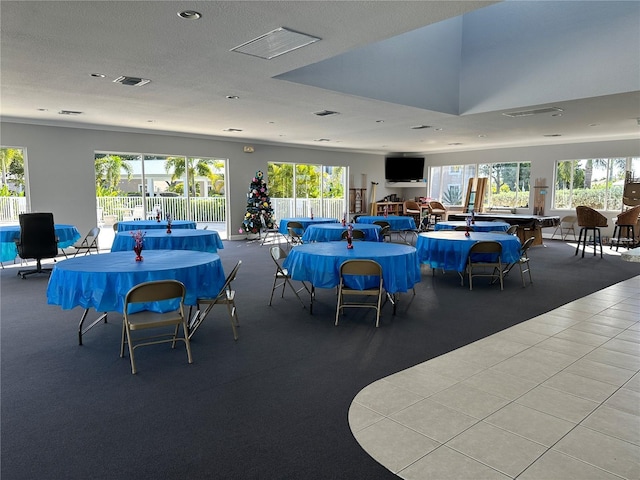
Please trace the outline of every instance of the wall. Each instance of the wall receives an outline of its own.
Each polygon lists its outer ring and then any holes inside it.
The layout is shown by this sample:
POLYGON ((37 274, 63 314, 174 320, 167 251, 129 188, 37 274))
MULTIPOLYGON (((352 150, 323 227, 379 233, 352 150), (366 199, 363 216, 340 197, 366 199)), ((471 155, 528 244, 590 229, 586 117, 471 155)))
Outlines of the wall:
MULTIPOLYGON (((31 202, 31 211, 52 211, 58 223, 74 223, 82 233, 88 231, 96 222, 95 186, 93 160, 95 150, 229 158, 227 175, 229 208, 228 238, 245 238, 237 233, 245 213, 247 192, 251 179, 257 170, 267 171, 267 162, 293 162, 345 166, 349 168, 354 187, 367 187, 367 202, 371 195, 371 182, 378 182, 376 200, 393 193, 408 199, 427 194, 423 188, 386 188, 384 180, 384 155, 339 152, 286 146, 264 145, 253 142, 239 142, 223 141, 197 136, 123 132, 53 126, 44 126, 2 122, 0 128, 2 146, 25 147, 27 160, 27 180, 31 202), (243 147, 246 143, 255 146, 255 153, 249 154, 243 153, 243 147)), ((429 166, 522 161, 531 161, 531 179, 546 178, 552 186, 555 161, 584 158, 640 156, 640 140, 619 141, 471 151, 425 155, 425 171, 429 166)), ((551 187, 545 203, 545 214, 565 216, 568 212, 551 210, 551 187)), ((602 212, 610 219, 619 212, 602 212)), ((610 228, 602 235, 611 235, 613 227, 610 221, 610 228)))
MULTIPOLYGON (((229 158, 227 173, 227 197, 229 201, 228 222, 228 238, 246 238, 237 234, 246 209, 246 195, 251 179, 257 170, 267 171, 267 165, 270 161, 309 163, 344 166, 349 167, 352 177, 357 179, 354 186, 360 187, 362 173, 367 175, 368 181, 378 181, 384 184, 384 155, 346 153, 284 146, 264 145, 248 142, 221 141, 199 136, 123 132, 82 128, 23 124, 3 122, 0 126, 2 146, 21 147, 26 150, 26 172, 31 211, 52 211, 57 223, 70 223, 76 225, 83 234, 96 224, 95 180, 93 159, 95 151, 137 152, 164 155, 179 155, 229 158), (243 146, 248 144, 255 146, 255 153, 249 154, 243 152, 243 146)), ((387 194, 383 188, 377 192, 383 196, 387 194)))

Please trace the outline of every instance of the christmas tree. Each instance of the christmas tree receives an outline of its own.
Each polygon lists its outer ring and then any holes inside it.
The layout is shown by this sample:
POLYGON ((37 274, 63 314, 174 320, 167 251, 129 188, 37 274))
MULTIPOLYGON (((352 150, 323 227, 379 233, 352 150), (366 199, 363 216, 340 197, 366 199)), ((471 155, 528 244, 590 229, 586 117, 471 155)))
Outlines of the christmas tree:
POLYGON ((240 233, 254 234, 259 233, 264 228, 270 229, 274 227, 273 212, 266 183, 263 178, 263 172, 258 171, 252 180, 247 197, 247 203, 246 212, 240 233))

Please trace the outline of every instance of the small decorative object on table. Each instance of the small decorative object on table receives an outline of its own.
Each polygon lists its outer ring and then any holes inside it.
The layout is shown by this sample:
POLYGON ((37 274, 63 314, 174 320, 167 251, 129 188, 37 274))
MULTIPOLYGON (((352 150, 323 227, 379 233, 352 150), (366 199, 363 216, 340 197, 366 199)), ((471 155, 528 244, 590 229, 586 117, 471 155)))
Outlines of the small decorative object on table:
POLYGON ((341 222, 343 227, 347 226, 346 225, 346 212, 343 217, 342 222, 341 222))
POLYGON ((465 235, 466 237, 470 237, 470 230, 471 222, 471 218, 472 217, 468 216, 466 218, 466 224, 465 235))
POLYGON ((135 231, 129 232, 134 240, 134 245, 133 249, 136 254, 135 261, 139 262, 143 260, 141 253, 143 249, 144 243, 144 238, 147 232, 143 232, 140 230, 133 232, 135 231))
POLYGON ((353 247, 353 236, 352 231, 353 233, 353 225, 351 224, 348 225, 347 234, 347 249, 352 249, 353 247))
POLYGON ((161 221, 161 216, 162 212, 161 208, 157 207, 156 208, 156 219, 158 223, 161 221))
POLYGON ((167 217, 167 229, 166 233, 169 234, 171 234, 172 233, 171 228, 172 223, 172 219, 170 214, 167 214, 166 219, 167 217))

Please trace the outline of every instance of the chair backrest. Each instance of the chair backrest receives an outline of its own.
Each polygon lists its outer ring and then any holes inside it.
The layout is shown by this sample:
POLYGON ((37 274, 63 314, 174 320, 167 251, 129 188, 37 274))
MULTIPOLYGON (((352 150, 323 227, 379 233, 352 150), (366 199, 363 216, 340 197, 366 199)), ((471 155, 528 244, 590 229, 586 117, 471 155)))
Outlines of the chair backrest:
POLYGON ((527 251, 532 244, 533 244, 535 240, 535 236, 532 236, 527 239, 524 243, 521 248, 521 256, 527 256, 527 251))
POLYGON ((623 198, 623 204, 630 206, 640 205, 640 183, 628 183, 624 185, 623 198))
POLYGON ((430 200, 429 205, 432 210, 439 210, 446 211, 446 209, 443 204, 437 201, 431 201, 430 200))
POLYGON ((112 226, 114 232, 117 233, 118 231, 118 222, 115 222, 112 226))
POLYGON ((275 263, 279 265, 279 262, 287 257, 287 253, 280 247, 278 246, 274 246, 270 248, 270 254, 275 263))
POLYGON ((341 278, 346 275, 369 276, 376 276, 380 277, 380 282, 382 282, 382 268, 380 264, 373 260, 367 259, 354 259, 343 262, 340 266, 340 274, 341 278))
POLYGON ((232 282, 236 279, 237 273, 242 263, 242 260, 238 260, 237 264, 234 267, 227 277, 225 281, 225 283, 221 289, 219 295, 224 295, 226 291, 231 290, 231 286, 232 282))
MULTIPOLYGON (((362 230, 358 230, 354 229, 352 232, 352 239, 355 240, 365 240, 365 234, 362 230)), ((342 240, 346 240, 348 235, 348 230, 346 230, 342 232, 341 237, 342 240)))
POLYGON ((410 210, 416 213, 420 213, 421 207, 420 209, 420 205, 417 202, 413 201, 405 201, 403 206, 405 214, 408 210, 410 210))
POLYGON ((474 263, 478 262, 483 263, 492 263, 498 260, 502 251, 502 245, 496 241, 478 241, 470 248, 468 259, 470 263, 474 263))
POLYGON ((144 210, 143 206, 139 205, 141 206, 136 206, 133 208, 132 215, 134 218, 134 220, 142 220, 144 217, 144 210))
POLYGON ((160 280, 141 283, 135 286, 130 289, 125 298, 125 312, 128 312, 128 305, 135 303, 143 303, 174 299, 180 298, 180 309, 182 309, 186 288, 180 281, 174 280, 160 280))
POLYGON ((20 231, 20 238, 17 245, 19 256, 24 259, 29 258, 39 259, 46 258, 52 258, 57 256, 58 250, 53 213, 26 213, 19 215, 20 231))
POLYGON ((574 215, 567 215, 562 217, 560 222, 563 228, 569 228, 573 226, 577 221, 577 217, 574 215))
POLYGON ((586 206, 577 206, 576 210, 578 225, 582 227, 607 227, 607 218, 594 209, 590 207, 586 206))
POLYGON ((287 229, 291 237, 292 236, 297 236, 297 237, 301 236, 304 232, 304 227, 301 222, 293 221, 289 221, 287 224, 287 229))
POLYGON ((506 231, 507 234, 516 235, 518 230, 518 225, 511 225, 506 231))
POLYGON ((616 222, 619 225, 637 225, 640 214, 640 205, 619 214, 617 217, 616 222))
POLYGON ((94 227, 88 232, 82 241, 75 245, 84 248, 94 248, 98 251, 98 237, 101 230, 99 227, 94 227))

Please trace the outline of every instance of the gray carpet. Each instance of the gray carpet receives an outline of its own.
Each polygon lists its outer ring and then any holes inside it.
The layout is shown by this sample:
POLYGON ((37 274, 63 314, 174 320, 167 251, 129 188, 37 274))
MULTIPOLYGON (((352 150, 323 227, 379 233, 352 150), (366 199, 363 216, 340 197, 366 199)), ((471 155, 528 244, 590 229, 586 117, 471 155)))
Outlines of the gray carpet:
POLYGON ((228 479, 370 479, 397 478, 370 458, 352 437, 347 418, 349 405, 359 390, 375 380, 484 337, 604 287, 640 274, 640 264, 622 262, 617 256, 575 258, 571 247, 561 242, 547 241, 548 247, 530 248, 534 284, 523 289, 517 269, 506 278, 504 292, 479 280, 471 292, 459 284, 458 274, 423 271, 422 282, 416 286, 416 295, 403 294, 395 317, 385 305, 380 328, 374 329, 372 312, 349 311, 337 328, 333 325, 335 290, 320 290, 311 316, 289 292, 267 307, 274 268, 267 249, 257 242, 227 241, 220 254, 227 273, 240 258, 244 261, 235 284, 240 318, 239 341, 234 341, 224 306, 207 319, 192 341, 194 364, 188 366, 183 346, 171 351, 167 345, 144 347, 137 355, 138 375, 131 375, 128 358, 119 359, 120 318, 112 313, 108 324, 98 325, 85 336, 83 347, 77 345, 77 326, 82 310, 63 311, 46 303, 47 276, 37 276, 23 280, 15 276, 16 268, 7 268, 0 273, 1 317, 1 475, 3 479, 228 479))

